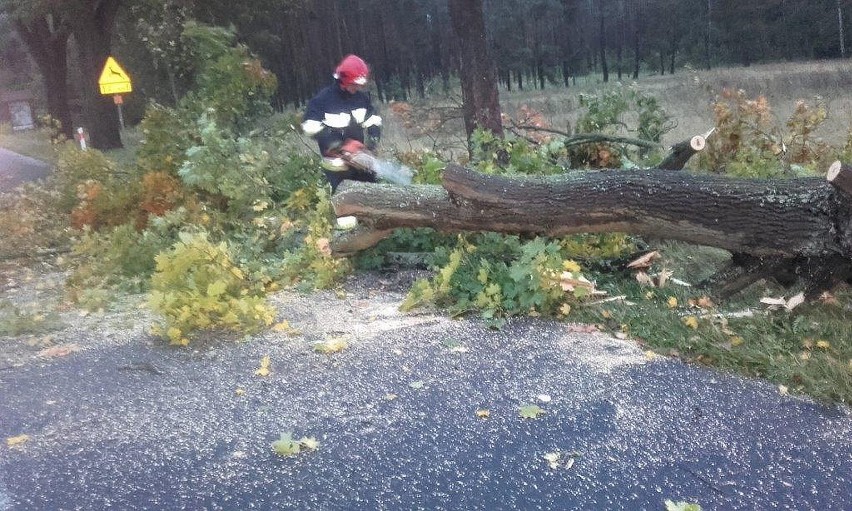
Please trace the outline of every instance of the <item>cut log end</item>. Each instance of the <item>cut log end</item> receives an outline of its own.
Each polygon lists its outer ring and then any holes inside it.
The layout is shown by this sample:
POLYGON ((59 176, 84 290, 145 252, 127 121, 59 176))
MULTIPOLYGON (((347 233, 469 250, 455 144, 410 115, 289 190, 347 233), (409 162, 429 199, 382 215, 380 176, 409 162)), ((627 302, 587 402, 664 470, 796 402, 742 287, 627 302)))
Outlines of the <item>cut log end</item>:
POLYGON ((839 161, 835 161, 829 168, 826 176, 827 180, 830 184, 850 198, 852 198, 852 167, 846 165, 839 161))
POLYGON ((696 135, 689 139, 675 144, 671 147, 670 152, 656 168, 664 170, 682 170, 688 161, 692 156, 706 148, 707 141, 707 137, 713 134, 712 129, 704 135, 696 135))

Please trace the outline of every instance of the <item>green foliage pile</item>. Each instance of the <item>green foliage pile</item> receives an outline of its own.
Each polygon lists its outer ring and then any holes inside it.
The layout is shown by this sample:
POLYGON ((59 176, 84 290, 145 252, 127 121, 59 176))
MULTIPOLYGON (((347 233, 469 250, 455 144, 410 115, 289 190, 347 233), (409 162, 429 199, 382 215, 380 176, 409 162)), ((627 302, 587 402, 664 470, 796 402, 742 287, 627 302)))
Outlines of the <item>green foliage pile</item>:
POLYGON ((231 251, 225 242, 211 243, 205 233, 194 234, 180 233, 179 240, 172 249, 156 256, 156 271, 153 276, 149 302, 153 310, 161 314, 166 320, 152 330, 155 334, 167 337, 173 344, 188 345, 190 333, 197 330, 220 328, 249 333, 271 325, 274 319, 274 311, 265 301, 265 289, 262 281, 247 273, 233 261, 231 251))
POLYGON ((141 124, 143 139, 136 164, 125 168, 115 163, 96 150, 82 151, 69 146, 61 150, 55 181, 56 207, 78 232, 70 260, 69 297, 88 308, 107 307, 115 291, 151 291, 150 305, 166 319, 155 330, 175 343, 186 344, 195 330, 218 328, 251 332, 271 323, 271 310, 264 303, 264 293, 282 284, 300 283, 305 286, 332 286, 348 268, 345 262, 330 258, 331 207, 315 160, 292 150, 298 140, 289 120, 272 119, 269 99, 275 88, 275 78, 237 42, 231 30, 187 23, 180 42, 193 56, 194 89, 173 108, 152 104, 141 124))
POLYGON ((455 248, 440 250, 441 256, 435 265, 439 267, 434 278, 417 280, 401 307, 404 311, 428 302, 446 308, 453 314, 458 315, 476 311, 493 325, 499 328, 507 317, 517 315, 533 315, 566 316, 576 302, 590 295, 595 286, 582 275, 580 266, 574 261, 566 258, 567 250, 559 241, 540 238, 522 240, 517 236, 508 236, 491 233, 460 236, 455 248))

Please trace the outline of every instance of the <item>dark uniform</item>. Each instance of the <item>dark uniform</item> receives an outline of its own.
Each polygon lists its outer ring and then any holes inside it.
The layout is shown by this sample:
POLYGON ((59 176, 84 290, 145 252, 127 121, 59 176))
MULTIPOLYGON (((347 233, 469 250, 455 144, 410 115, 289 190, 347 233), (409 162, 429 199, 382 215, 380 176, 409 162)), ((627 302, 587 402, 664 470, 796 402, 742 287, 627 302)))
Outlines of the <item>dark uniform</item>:
POLYGON ((374 174, 348 165, 334 153, 346 140, 351 139, 361 142, 369 149, 373 151, 381 136, 381 118, 376 112, 367 93, 360 91, 351 93, 341 88, 339 79, 335 83, 323 89, 309 102, 302 127, 305 132, 317 140, 320 152, 323 157, 323 169, 334 193, 339 184, 344 180, 375 182, 376 178, 374 174))

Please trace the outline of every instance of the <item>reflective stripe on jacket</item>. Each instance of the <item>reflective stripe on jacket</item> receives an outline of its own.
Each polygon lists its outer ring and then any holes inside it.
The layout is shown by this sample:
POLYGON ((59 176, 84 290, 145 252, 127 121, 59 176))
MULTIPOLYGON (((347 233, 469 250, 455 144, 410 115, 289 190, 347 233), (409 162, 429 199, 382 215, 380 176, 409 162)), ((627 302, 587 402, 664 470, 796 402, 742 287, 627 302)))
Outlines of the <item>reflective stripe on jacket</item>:
POLYGON ((368 149, 374 149, 381 135, 381 118, 373 106, 368 95, 361 91, 351 94, 342 89, 335 83, 321 90, 308 104, 302 125, 304 132, 317 140, 321 155, 329 156, 329 150, 338 146, 346 139, 355 139, 365 144, 368 149))

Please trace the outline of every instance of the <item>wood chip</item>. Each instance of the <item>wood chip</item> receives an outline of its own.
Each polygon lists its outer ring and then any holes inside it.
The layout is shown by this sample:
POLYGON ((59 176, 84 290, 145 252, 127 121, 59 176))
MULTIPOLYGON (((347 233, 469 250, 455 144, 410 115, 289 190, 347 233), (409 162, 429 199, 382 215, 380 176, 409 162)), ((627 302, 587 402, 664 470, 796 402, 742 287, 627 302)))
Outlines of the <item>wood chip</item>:
POLYGON ((651 266, 652 262, 660 257, 659 251, 652 251, 636 259, 627 265, 627 268, 635 269, 642 268, 647 268, 651 266))

